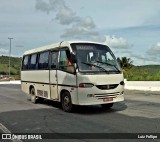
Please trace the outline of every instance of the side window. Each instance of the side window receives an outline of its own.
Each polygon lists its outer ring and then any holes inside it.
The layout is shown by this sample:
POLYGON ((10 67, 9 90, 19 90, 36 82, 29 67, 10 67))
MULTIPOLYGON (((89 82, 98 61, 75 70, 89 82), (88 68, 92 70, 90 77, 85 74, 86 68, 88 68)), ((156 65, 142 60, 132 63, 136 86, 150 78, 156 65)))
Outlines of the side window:
POLYGON ((63 70, 66 70, 67 60, 68 60, 67 57, 66 50, 62 50, 64 51, 60 51, 59 65, 59 68, 63 70))
POLYGON ((37 61, 37 54, 32 54, 34 55, 31 55, 30 68, 31 69, 38 69, 38 65, 36 61, 37 61))
POLYGON ((73 63, 70 58, 70 51, 68 50, 63 50, 61 51, 60 52, 59 65, 59 69, 62 70, 63 70, 70 73, 74 73, 74 70, 73 63))
POLYGON ((58 52, 51 52, 51 69, 56 69, 57 67, 57 62, 58 56, 58 52))
POLYGON ((27 70, 28 68, 28 66, 29 56, 24 56, 23 60, 22 67, 23 70, 27 70))
POLYGON ((49 52, 48 51, 46 52, 40 53, 39 57, 39 61, 38 68, 41 69, 48 69, 49 56, 49 52))

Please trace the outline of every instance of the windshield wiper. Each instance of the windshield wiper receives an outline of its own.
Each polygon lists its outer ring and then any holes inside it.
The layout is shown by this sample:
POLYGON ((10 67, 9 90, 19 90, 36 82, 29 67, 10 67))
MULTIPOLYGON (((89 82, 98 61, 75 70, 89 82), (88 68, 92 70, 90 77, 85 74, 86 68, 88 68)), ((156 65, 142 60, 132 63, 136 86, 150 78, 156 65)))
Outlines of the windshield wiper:
POLYGON ((111 66, 113 66, 118 72, 122 72, 114 65, 106 62, 96 61, 96 62, 104 64, 111 66))
POLYGON ((110 72, 108 71, 102 67, 94 64, 84 62, 80 62, 82 63, 90 66, 94 66, 108 73, 110 72))

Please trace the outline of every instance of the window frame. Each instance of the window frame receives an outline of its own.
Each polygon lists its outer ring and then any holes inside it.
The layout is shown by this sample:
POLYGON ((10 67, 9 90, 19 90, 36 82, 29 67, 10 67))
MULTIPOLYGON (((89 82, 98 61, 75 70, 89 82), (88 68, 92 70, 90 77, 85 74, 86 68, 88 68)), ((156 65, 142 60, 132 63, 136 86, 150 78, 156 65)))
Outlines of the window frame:
POLYGON ((30 62, 29 62, 30 67, 29 70, 38 70, 38 53, 33 53, 33 54, 30 54, 30 62), (33 55, 36 55, 36 60, 35 60, 35 64, 32 65, 35 66, 35 67, 32 67, 31 60, 32 60, 32 57, 33 55), (37 66, 37 67, 36 67, 37 66))
POLYGON ((52 70, 57 70, 59 67, 59 54, 60 54, 59 50, 51 50, 50 53, 49 65, 49 69, 52 70), (57 55, 56 60, 56 67, 54 68, 52 68, 52 53, 56 53, 57 54, 56 57, 57 55))
MULTIPOLYGON (((39 52, 38 55, 38 62, 37 60, 38 66, 38 70, 49 70, 50 68, 50 63, 49 59, 50 55, 50 50, 46 50, 46 51, 39 52), (46 52, 47 53, 48 51, 48 64, 46 68, 42 67, 44 68, 40 68, 40 62, 39 64, 40 59, 40 55, 46 52)), ((44 64, 43 62, 42 64, 44 64)))
POLYGON ((21 70, 29 70, 29 65, 30 55, 24 55, 23 57, 21 70), (24 68, 24 62, 24 61, 27 56, 28 58, 28 60, 26 65, 25 66, 28 66, 24 68))
MULTIPOLYGON (((64 47, 63 47, 60 49, 59 50, 58 65, 58 70, 68 73, 73 74, 75 74, 68 71, 66 70, 68 69, 64 69, 60 68, 60 63, 61 53, 62 51, 66 51, 67 50, 71 53, 70 49, 68 49, 70 48, 66 46, 64 47)), ((63 66, 65 67, 69 67, 71 65, 67 66, 63 66)))

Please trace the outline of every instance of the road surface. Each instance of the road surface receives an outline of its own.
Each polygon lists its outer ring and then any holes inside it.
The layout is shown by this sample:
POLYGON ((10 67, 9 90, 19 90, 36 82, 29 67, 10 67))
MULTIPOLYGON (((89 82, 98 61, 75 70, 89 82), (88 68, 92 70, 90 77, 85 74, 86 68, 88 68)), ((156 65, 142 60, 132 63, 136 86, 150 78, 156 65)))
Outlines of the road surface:
MULTIPOLYGON (((98 142, 109 141, 127 141, 125 142, 132 141, 159 141, 159 139, 143 139, 143 136, 141 137, 140 133, 147 133, 156 135, 156 133, 160 133, 160 92, 133 91, 125 90, 125 101, 116 104, 110 109, 105 109, 98 105, 96 106, 88 106, 76 107, 77 110, 73 113, 67 113, 62 111, 60 103, 44 100, 44 102, 37 104, 33 104, 28 100, 28 96, 20 90, 20 85, 0 85, 0 133, 22 133, 26 134, 31 133, 44 133, 57 134, 55 136, 61 136, 65 139, 58 139, 54 140, 55 141, 76 141, 80 142, 85 141, 94 141, 98 142), (136 135, 142 139, 104 139, 103 135, 108 133, 113 134, 115 133, 120 134, 124 134, 128 135, 131 133, 135 133, 140 135, 136 135), (79 136, 75 138, 74 135, 66 136, 65 133, 78 133, 79 136), (88 139, 86 133, 90 133, 92 139, 88 139)), ((20 140, 20 142, 30 142, 34 140, 20 140)), ((53 140, 36 140, 39 141, 45 141, 43 142, 53 141, 53 140)), ((16 142, 16 140, 12 140, 12 142, 16 142)), ((0 140, 1 141, 6 141, 4 140, 0 140)))

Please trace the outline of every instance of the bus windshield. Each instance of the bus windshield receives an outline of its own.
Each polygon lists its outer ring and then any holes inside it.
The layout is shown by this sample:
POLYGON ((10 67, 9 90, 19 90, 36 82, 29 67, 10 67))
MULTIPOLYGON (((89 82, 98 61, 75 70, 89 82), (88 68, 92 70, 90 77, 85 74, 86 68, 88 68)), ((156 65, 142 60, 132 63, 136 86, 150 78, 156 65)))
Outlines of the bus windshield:
POLYGON ((103 45, 99 44, 87 43, 72 43, 71 45, 72 49, 75 53, 76 54, 78 67, 80 72, 88 72, 103 73, 101 72, 110 73, 121 73, 121 69, 114 55, 108 46, 103 45))

